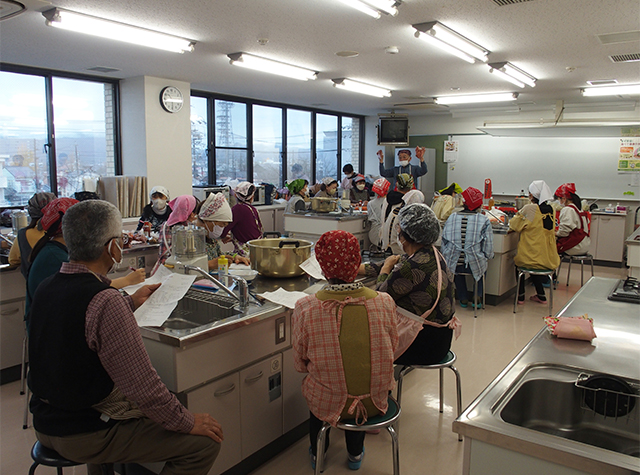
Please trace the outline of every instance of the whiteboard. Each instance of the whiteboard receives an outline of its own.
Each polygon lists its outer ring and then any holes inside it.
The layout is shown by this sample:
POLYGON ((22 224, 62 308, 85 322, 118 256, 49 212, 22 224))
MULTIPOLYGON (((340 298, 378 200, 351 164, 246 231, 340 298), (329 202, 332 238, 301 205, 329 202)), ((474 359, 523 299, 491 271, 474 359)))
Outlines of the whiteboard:
POLYGON ((495 137, 488 135, 459 135, 452 138, 458 141, 458 162, 448 164, 448 183, 457 182, 463 189, 471 185, 484 192, 484 178, 491 178, 494 194, 518 195, 522 189, 526 191, 531 181, 543 179, 553 191, 562 183, 571 182, 576 184, 577 193, 581 198, 623 200, 637 200, 640 196, 640 187, 638 183, 638 173, 620 173, 616 170, 619 151, 619 137, 495 137), (633 191, 636 195, 624 195, 624 191, 633 191))

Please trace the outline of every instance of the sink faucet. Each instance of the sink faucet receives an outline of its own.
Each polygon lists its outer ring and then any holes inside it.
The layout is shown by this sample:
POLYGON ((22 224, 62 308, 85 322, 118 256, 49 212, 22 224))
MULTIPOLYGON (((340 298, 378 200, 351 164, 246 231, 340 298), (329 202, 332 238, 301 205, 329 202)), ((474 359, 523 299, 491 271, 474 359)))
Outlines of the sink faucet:
POLYGON ((230 296, 238 301, 240 310, 245 311, 249 302, 249 296, 248 285, 245 279, 241 277, 229 274, 227 274, 227 277, 231 278, 238 283, 238 296, 230 289, 203 269, 197 266, 185 265, 184 268, 187 275, 191 271, 195 271, 214 283, 223 290, 230 296))

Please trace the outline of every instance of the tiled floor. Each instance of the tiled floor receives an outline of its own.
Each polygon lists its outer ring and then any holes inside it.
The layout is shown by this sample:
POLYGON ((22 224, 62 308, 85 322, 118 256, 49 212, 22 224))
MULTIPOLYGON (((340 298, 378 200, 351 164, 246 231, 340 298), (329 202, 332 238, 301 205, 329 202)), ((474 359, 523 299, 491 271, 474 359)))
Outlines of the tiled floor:
MULTIPOLYGON (((402 412, 399 429, 400 439, 400 468, 403 475, 421 474, 444 475, 460 474, 462 470, 463 445, 450 429, 455 416, 455 383, 452 372, 447 370, 445 374, 445 405, 443 414, 438 413, 438 371, 414 371, 407 376, 404 382, 402 412)), ((528 301, 525 306, 519 306, 517 314, 512 314, 512 300, 508 299, 496 307, 490 306, 474 320, 472 308, 459 309, 457 314, 463 324, 462 336, 451 346, 459 358, 455 365, 461 373, 463 408, 468 405, 542 327, 547 306, 528 301)), ((22 430, 23 396, 19 396, 19 382, 0 386, 0 475, 26 474, 31 463, 29 452, 35 438, 32 429, 22 430)), ((312 473, 308 458, 308 439, 304 438, 273 459, 254 471, 251 475, 308 475, 312 473)), ((360 472, 371 475, 392 473, 390 437, 384 432, 378 435, 366 435, 366 455, 360 472)), ((343 437, 334 431, 325 466, 325 475, 353 473, 346 467, 346 451, 343 437)), ((572 272, 570 285, 566 288, 566 266, 560 278, 562 283, 554 293, 554 312, 558 311, 579 288, 580 272, 572 272)), ((626 276, 626 270, 596 266, 596 276, 621 278, 626 276)), ((37 475, 55 474, 54 468, 39 467, 37 475)), ((85 474, 85 467, 64 470, 66 474, 85 474)), ((527 297, 533 293, 533 286, 527 286, 527 297)))

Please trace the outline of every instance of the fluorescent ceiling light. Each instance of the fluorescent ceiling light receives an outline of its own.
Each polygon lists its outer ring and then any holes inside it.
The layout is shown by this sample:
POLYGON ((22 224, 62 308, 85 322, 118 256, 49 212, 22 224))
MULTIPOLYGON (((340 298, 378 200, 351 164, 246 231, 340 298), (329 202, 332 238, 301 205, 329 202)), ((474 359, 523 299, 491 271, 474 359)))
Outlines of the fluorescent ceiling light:
POLYGON ((499 77, 518 86, 518 87, 523 88, 527 85, 534 88, 536 83, 536 78, 527 73, 508 62, 502 62, 498 63, 489 63, 490 72, 495 74, 499 77))
POLYGON ((398 2, 394 0, 340 0, 341 2, 366 14, 376 19, 380 18, 381 13, 396 16, 398 12, 397 7, 398 2))
POLYGON ((317 72, 309 69, 303 68, 256 56, 246 53, 239 52, 227 55, 230 59, 230 64, 237 66, 274 74, 300 80, 315 80, 317 77, 317 72))
POLYGON ((346 78, 339 78, 335 79, 332 79, 334 87, 378 97, 391 97, 391 90, 376 86, 366 84, 346 78))
POLYGON ((471 103, 498 102, 510 101, 517 99, 519 93, 494 93, 490 94, 459 95, 451 96, 443 96, 434 98, 435 103, 447 105, 471 103))
POLYGON ((619 95, 636 95, 640 94, 640 84, 631 84, 633 85, 628 85, 608 86, 585 88, 581 90, 583 96, 596 96, 619 95))
POLYGON ((436 21, 411 25, 416 31, 415 36, 443 49, 444 50, 459 57, 467 62, 474 63, 476 59, 487 63, 489 51, 486 49, 440 23, 436 21))
POLYGON ((138 27, 103 19, 58 8, 53 8, 42 13, 46 20, 46 25, 58 28, 139 45, 180 53, 193 51, 195 43, 190 40, 138 27))

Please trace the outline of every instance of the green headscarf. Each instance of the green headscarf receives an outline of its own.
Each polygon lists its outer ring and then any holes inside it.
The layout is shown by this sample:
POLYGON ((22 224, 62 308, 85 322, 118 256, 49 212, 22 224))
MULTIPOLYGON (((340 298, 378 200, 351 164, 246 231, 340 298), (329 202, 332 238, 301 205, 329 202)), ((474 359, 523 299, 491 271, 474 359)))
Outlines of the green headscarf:
POLYGON ((398 175, 396 180, 397 182, 397 188, 400 190, 412 189, 414 182, 413 176, 409 174, 404 173, 398 175))
POLYGON ((288 183, 285 185, 292 194, 293 195, 297 194, 308 184, 307 180, 299 178, 292 181, 292 182, 288 183))
POLYGON ((446 188, 443 189, 438 191, 441 194, 453 195, 453 193, 461 194, 463 190, 462 189, 457 183, 454 182, 446 188))

